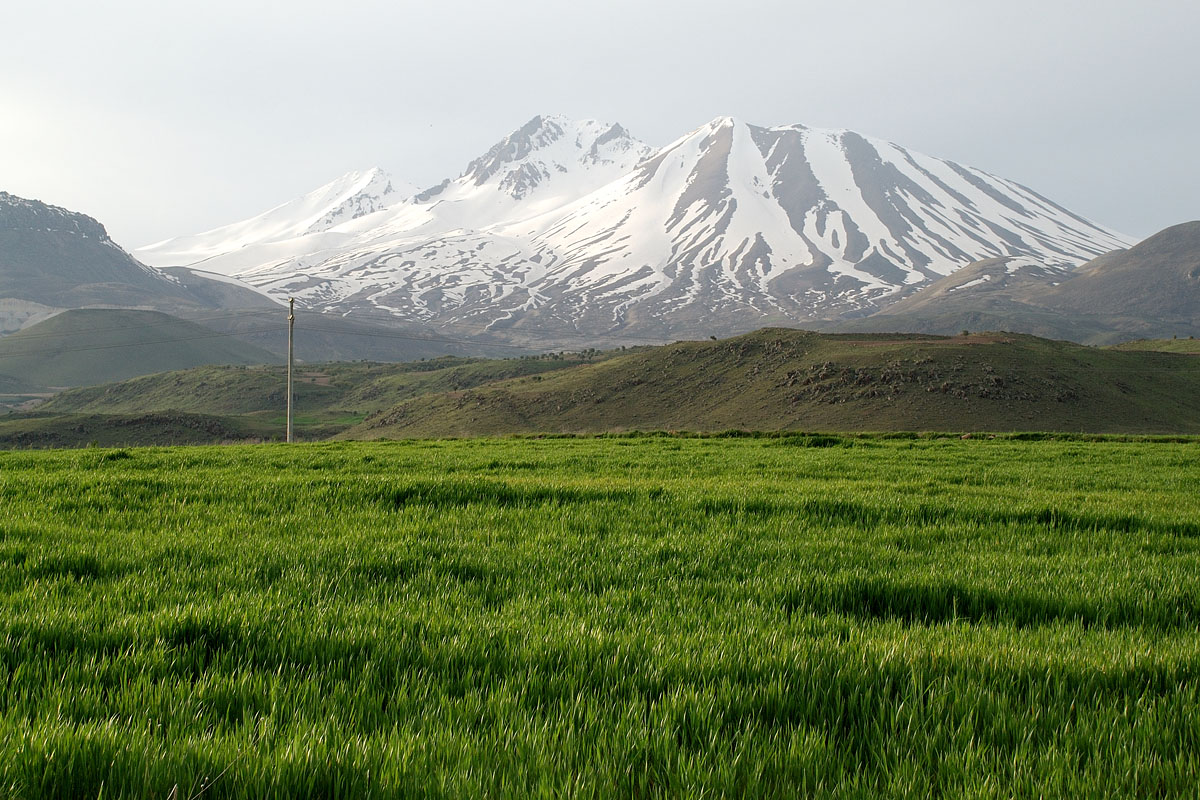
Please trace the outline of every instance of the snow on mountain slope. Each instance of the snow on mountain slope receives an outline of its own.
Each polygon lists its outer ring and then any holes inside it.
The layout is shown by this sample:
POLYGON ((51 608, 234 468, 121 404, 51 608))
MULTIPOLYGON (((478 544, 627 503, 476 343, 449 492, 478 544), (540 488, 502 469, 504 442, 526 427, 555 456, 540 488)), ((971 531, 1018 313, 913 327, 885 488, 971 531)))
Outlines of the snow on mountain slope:
POLYGON ((1125 238, 1088 223, 1017 184, 850 132, 817 130, 798 126, 763 129, 723 117, 669 146, 619 182, 546 219, 550 224, 497 226, 498 231, 517 238, 527 237, 541 257, 542 276, 529 287, 541 295, 559 295, 576 320, 588 316, 619 326, 627 312, 640 304, 656 318, 673 317, 678 321, 709 319, 716 313, 748 321, 778 313, 795 320, 857 312, 976 260, 1007 255, 1028 255, 1049 264, 1070 266, 1126 244, 1125 238))
POLYGON ((326 231, 343 223, 372 213, 415 192, 415 187, 395 183, 382 169, 350 172, 301 197, 278 206, 253 218, 195 235, 173 238, 140 248, 134 252, 142 262, 155 266, 189 265, 239 250, 251 245, 282 241, 326 231))
POLYGON ((811 129, 800 125, 764 128, 721 117, 655 152, 615 125, 539 116, 471 163, 462 175, 414 197, 338 225, 267 240, 210 257, 203 268, 238 276, 278 296, 292 293, 310 306, 349 315, 375 309, 404 318, 452 325, 473 322, 494 329, 572 328, 593 333, 636 330, 665 337, 681 333, 729 333, 769 324, 860 316, 979 259, 1018 256, 1065 268, 1130 243, 1125 237, 1088 222, 1017 183, 848 131, 811 129))
POLYGON ((453 181, 448 180, 416 197, 415 203, 426 208, 440 223, 450 228, 480 228, 499 222, 535 216, 583 196, 621 177, 655 151, 651 147, 633 138, 621 126, 589 120, 575 122, 559 116, 538 116, 494 146, 488 153, 469 164, 465 172, 453 181))
POLYGON ((268 307, 287 304, 282 298, 273 296, 261 288, 257 287, 233 277, 189 267, 164 267, 158 269, 196 295, 211 303, 215 308, 235 308, 268 307))

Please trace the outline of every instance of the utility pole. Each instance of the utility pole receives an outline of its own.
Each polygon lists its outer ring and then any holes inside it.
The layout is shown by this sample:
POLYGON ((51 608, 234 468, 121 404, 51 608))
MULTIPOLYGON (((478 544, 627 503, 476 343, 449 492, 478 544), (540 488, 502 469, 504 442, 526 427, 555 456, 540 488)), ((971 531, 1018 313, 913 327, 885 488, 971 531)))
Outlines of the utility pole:
POLYGON ((291 443, 293 439, 293 333, 295 316, 294 315, 294 298, 289 298, 288 335, 287 393, 286 430, 286 442, 291 443))

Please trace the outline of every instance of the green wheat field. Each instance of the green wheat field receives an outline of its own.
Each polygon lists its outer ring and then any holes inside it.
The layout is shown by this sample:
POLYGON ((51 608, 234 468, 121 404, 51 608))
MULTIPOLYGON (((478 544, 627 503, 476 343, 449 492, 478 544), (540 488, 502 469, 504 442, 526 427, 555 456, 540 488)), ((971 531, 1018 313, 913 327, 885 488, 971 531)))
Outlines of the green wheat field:
POLYGON ((424 441, 0 453, 0 796, 17 798, 518 797, 1193 797, 1200 793, 1200 441, 790 436, 756 438, 652 436, 424 441))

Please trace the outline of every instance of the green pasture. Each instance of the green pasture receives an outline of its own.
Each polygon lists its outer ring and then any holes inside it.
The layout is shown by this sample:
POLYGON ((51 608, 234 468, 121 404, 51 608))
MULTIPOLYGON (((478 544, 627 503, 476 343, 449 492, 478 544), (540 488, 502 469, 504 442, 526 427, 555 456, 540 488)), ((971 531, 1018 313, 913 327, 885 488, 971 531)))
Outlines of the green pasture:
POLYGON ((1200 442, 790 436, 550 438, 0 452, 0 796, 17 798, 520 797, 1192 797, 1200 793, 1200 442))

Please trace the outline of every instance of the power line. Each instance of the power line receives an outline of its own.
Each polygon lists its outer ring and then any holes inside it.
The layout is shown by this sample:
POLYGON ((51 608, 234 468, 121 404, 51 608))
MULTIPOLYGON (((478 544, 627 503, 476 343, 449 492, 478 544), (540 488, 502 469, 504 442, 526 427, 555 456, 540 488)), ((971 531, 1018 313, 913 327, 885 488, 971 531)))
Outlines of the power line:
MULTIPOLYGON (((421 337, 394 333, 355 331, 345 331, 302 324, 297 327, 303 330, 312 330, 336 333, 344 335, 389 338, 436 343, 466 344, 479 346, 508 348, 529 350, 533 348, 527 346, 487 342, 478 340, 421 337)), ((1173 367, 1093 367, 1081 364, 1083 369, 1091 372, 1137 374, 1152 372, 1174 373, 1180 370, 1173 367)), ((1110 351, 1114 352, 1150 352, 1155 353, 1167 351, 1110 351)), ((1200 355, 1183 353, 1167 353, 1171 355, 1200 355)), ((903 344, 904 340, 899 340, 896 344, 903 344)), ((1051 366, 1052 369, 1062 369, 1051 366)))
POLYGON ((215 338, 246 335, 256 333, 276 331, 275 327, 233 332, 218 332, 182 337, 147 341, 127 342, 83 347, 57 348, 38 350, 34 349, 11 353, 0 353, 0 359, 15 358, 42 355, 53 355, 66 353, 105 350, 161 344, 176 343, 215 338))
MULTIPOLYGON (((539 327, 531 330, 521 329, 534 335, 557 336, 591 339, 604 339, 614 341, 637 341, 653 344, 664 344, 672 340, 669 336, 657 337, 611 332, 590 333, 571 328, 555 328, 539 327)), ((355 311, 340 316, 328 311, 313 311, 314 314, 324 318, 333 318, 351 322, 362 320, 396 323, 403 320, 397 316, 380 311, 372 312, 355 311)), ((456 328, 467 328, 485 332, 493 332, 492 324, 487 324, 464 322, 456 322, 451 325, 456 328)))
MULTIPOLYGON (((475 339, 422 336, 390 331, 349 330, 302 323, 298 326, 302 329, 347 336, 394 339, 435 344, 450 344, 529 351, 548 346, 550 342, 532 343, 523 345, 475 339)), ((165 339, 63 348, 30 349, 12 353, 0 354, 0 358, 6 358, 94 351, 161 344, 177 343, 215 338, 246 336, 261 333, 281 333, 282 326, 224 332, 217 332, 165 339)), ((34 338, 46 338, 158 327, 177 323, 177 319, 163 322, 56 333, 30 334, 19 337, 23 341, 34 338)), ((1175 367, 1085 367, 1088 371, 1115 374, 1138 374, 1150 372, 1177 372, 1175 367)), ((255 317, 277 314, 281 309, 229 314, 186 320, 194 322, 244 317, 255 317)), ((600 338, 604 336, 564 330, 561 334, 600 338)), ((614 337, 644 340, 662 344, 662 340, 643 337, 614 337)), ((1167 352, 1163 351, 1112 351, 1117 352, 1167 352)), ((551 333, 543 328, 537 333, 551 333)), ((897 340, 896 344, 903 344, 905 340, 897 340)), ((1176 353, 1172 355, 1189 355, 1182 353, 1176 353)))
MULTIPOLYGON (((0 359, 79 352, 96 351, 159 344, 177 343, 207 339, 249 335, 260 333, 280 333, 279 327, 264 327, 232 332, 216 332, 191 336, 147 341, 117 343, 82 347, 33 349, 7 354, 0 353, 0 359)), ((477 340, 423 337, 398 333, 342 330, 301 324, 300 330, 311 330, 340 335, 385 338, 441 344, 458 344, 523 350, 528 351, 535 348, 529 346, 489 342, 477 340)), ((1172 373, 1181 371, 1175 367, 1097 367, 1080 365, 1082 369, 1095 373, 1117 374, 1172 373)), ((1167 351, 1111 351, 1135 353, 1158 353, 1167 351)), ((1200 355, 1183 353, 1166 353, 1170 355, 1200 355)))
POLYGON ((531 346, 476 340, 426 337, 386 332, 356 331, 301 324, 297 327, 302 330, 312 330, 343 335, 398 339, 443 344, 462 344, 483 347, 494 347, 518 349, 528 351, 536 348, 531 346))
MULTIPOLYGON (((279 313, 273 310, 257 312, 244 312, 217 316, 186 319, 181 317, 176 317, 160 322, 87 329, 67 331, 34 333, 17 332, 11 335, 22 341, 33 339, 64 337, 72 337, 80 335, 106 333, 112 331, 118 331, 150 328, 171 325, 177 325, 180 321, 197 323, 201 322, 243 317, 255 317, 279 313)), ((131 309, 104 309, 127 311, 131 309)))

